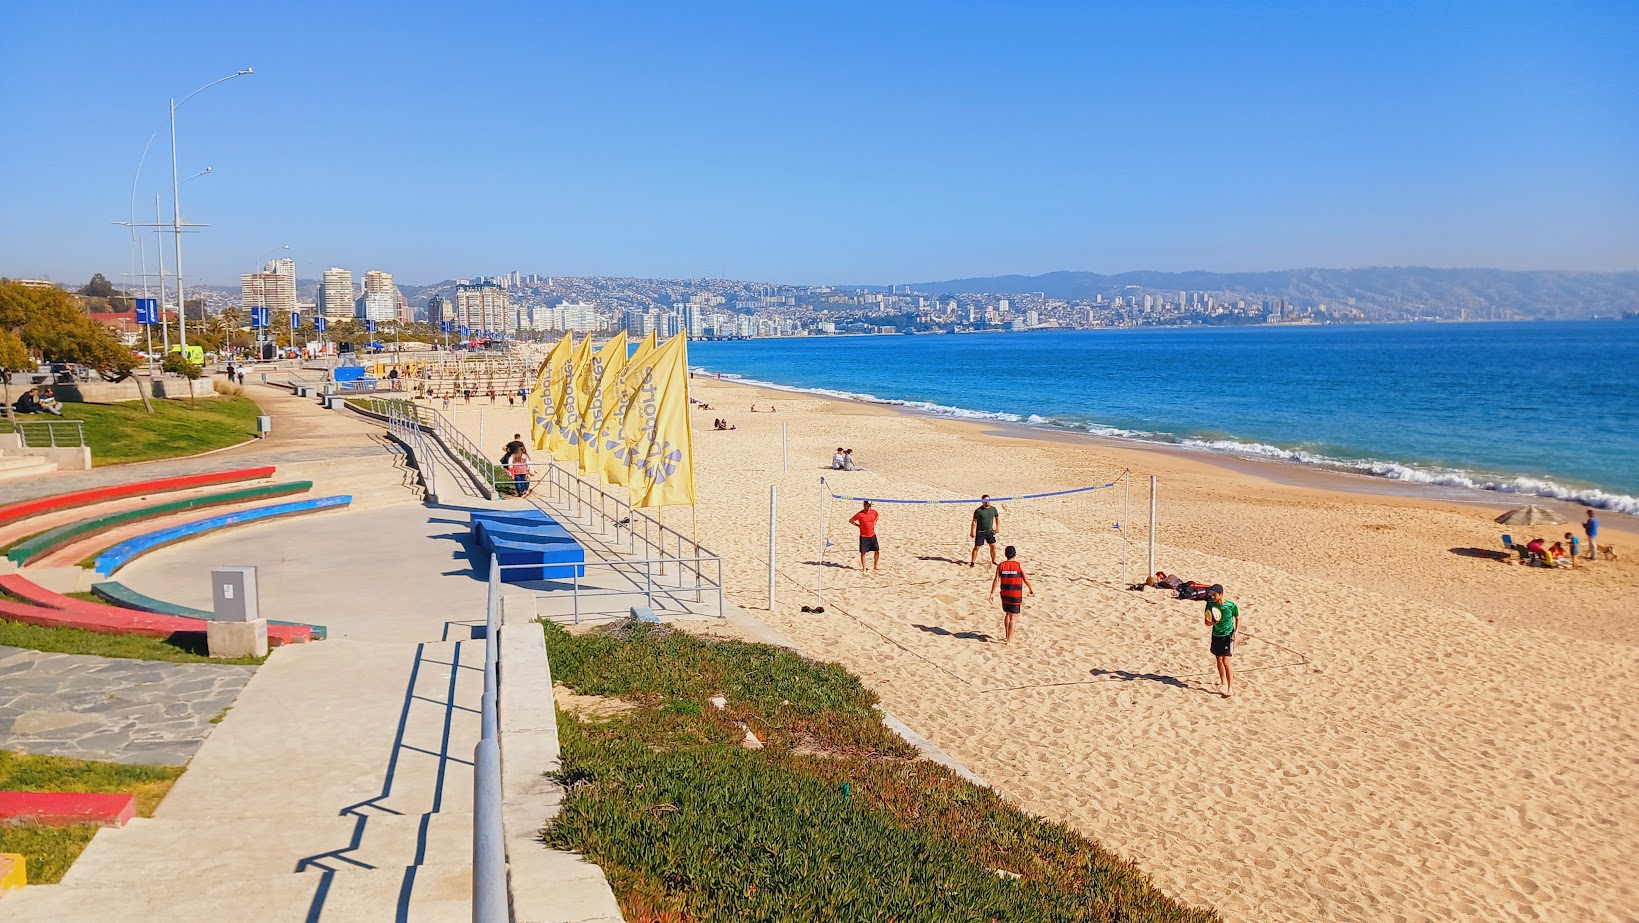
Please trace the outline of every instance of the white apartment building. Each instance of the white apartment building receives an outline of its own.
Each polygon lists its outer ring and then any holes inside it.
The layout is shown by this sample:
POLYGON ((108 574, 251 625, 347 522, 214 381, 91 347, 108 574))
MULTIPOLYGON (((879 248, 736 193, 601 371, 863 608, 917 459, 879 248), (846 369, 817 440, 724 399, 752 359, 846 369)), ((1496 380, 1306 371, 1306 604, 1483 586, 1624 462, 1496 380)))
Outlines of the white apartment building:
POLYGON ((252 307, 266 307, 275 312, 280 311, 293 312, 297 310, 294 261, 289 259, 268 261, 262 272, 241 274, 241 306, 247 310, 252 307))
POLYGON ((399 303, 398 294, 390 273, 378 270, 370 270, 365 273, 363 281, 364 295, 356 301, 355 319, 380 321, 394 321, 398 315, 399 303))
POLYGON ((355 297, 351 270, 333 267, 324 271, 320 290, 318 307, 327 319, 346 319, 355 317, 355 297))
POLYGON ((501 331, 508 328, 508 296, 506 290, 495 281, 481 280, 475 283, 462 280, 457 283, 456 295, 455 320, 457 324, 466 326, 472 331, 483 330, 501 331))

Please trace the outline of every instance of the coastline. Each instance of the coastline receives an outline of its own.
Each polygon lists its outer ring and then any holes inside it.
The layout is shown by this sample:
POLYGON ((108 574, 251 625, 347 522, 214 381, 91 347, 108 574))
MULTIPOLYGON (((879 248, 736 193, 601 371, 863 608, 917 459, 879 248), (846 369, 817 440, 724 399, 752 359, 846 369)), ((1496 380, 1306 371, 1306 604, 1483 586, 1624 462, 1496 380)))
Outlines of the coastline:
POLYGON ((1354 495, 1442 503, 1461 503, 1502 513, 1531 503, 1554 510, 1575 527, 1591 508, 1600 518, 1603 541, 1605 530, 1620 533, 1619 542, 1633 548, 1639 539, 1639 515, 1551 497, 1407 480, 1277 458, 1264 458, 1211 450, 1195 446, 1092 433, 1019 421, 963 418, 918 407, 905 402, 863 398, 727 377, 715 379, 703 372, 697 381, 786 395, 791 400, 827 400, 951 424, 953 430, 989 436, 1091 446, 1118 453, 1135 453, 1195 462, 1289 487, 1354 495))

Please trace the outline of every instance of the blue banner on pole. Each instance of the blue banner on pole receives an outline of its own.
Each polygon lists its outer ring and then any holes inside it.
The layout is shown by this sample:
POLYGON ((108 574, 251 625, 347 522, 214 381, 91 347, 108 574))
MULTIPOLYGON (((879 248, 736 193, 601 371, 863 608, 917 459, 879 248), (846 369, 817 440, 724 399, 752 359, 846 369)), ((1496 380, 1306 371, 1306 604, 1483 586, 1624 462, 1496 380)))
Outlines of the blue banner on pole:
POLYGON ((316 332, 321 333, 325 332, 327 329, 327 319, 322 316, 316 316, 314 322, 316 332))
POLYGON ((446 320, 441 322, 441 331, 446 334, 450 333, 452 328, 451 322, 446 320))
POLYGON ((252 328, 263 329, 270 327, 270 312, 269 308, 262 306, 253 306, 251 309, 251 324, 252 328))
POLYGON ((463 337, 469 336, 469 328, 463 324, 462 326, 458 327, 458 334, 463 337))
POLYGON ((300 312, 293 311, 290 316, 290 327, 292 331, 298 330, 300 326, 301 320, 300 312))
POLYGON ((136 323, 144 325, 151 325, 159 323, 157 300, 152 298, 140 298, 135 300, 136 310, 136 323))
POLYGON ((377 328, 377 322, 372 319, 366 319, 366 328, 367 332, 375 332, 377 328))

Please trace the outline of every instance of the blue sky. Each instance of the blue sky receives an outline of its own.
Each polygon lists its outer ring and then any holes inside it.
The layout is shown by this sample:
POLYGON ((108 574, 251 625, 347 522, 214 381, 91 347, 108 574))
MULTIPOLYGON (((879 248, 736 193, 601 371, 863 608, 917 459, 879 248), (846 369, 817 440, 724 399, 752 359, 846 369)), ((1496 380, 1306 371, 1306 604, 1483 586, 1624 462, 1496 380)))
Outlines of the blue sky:
POLYGON ((296 257, 303 278, 331 265, 387 269, 409 284, 516 269, 559 275, 717 276, 786 282, 884 283, 1057 270, 1252 270, 1310 266, 1419 265, 1610 270, 1639 266, 1639 3, 1131 4, 674 4, 311 4, 0 4, 0 115, 11 136, 0 148, 0 275, 77 279, 129 270, 128 216, 133 173, 150 133, 160 129, 138 185, 138 220, 152 220, 155 192, 171 212, 166 100, 248 65, 257 73, 211 88, 179 109, 180 173, 213 172, 183 185, 183 216, 212 227, 185 242, 188 279, 227 284, 275 253, 296 257))

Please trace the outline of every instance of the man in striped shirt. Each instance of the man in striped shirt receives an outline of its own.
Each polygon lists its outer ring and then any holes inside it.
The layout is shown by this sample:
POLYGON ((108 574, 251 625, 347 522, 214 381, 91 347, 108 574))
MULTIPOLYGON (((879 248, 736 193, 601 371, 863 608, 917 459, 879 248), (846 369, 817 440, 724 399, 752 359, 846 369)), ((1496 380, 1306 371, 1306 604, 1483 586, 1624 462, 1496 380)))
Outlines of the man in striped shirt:
POLYGON ((990 593, 990 599, 994 602, 998 588, 1001 592, 1004 617, 1004 644, 1010 644, 1016 616, 1021 612, 1023 597, 1026 591, 1033 597, 1034 591, 1021 565, 1016 559, 1016 547, 1007 545, 1004 552, 1005 560, 997 566, 990 593))

